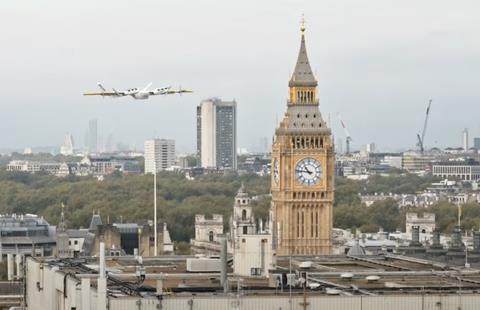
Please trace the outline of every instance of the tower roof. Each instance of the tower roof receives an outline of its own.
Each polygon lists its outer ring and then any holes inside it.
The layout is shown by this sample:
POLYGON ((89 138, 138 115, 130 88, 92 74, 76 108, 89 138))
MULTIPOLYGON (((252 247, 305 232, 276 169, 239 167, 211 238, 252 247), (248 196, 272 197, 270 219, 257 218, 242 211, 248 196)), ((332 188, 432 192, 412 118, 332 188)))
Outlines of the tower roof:
POLYGON ((300 48, 295 68, 294 72, 289 82, 289 87, 293 87, 297 86, 304 87, 317 87, 317 81, 314 76, 308 59, 305 41, 305 34, 304 36, 305 28, 302 20, 301 35, 301 41, 300 48))
POLYGON ((59 224, 57 226, 57 231, 60 232, 66 232, 66 225, 64 213, 64 205, 62 202, 61 209, 61 216, 59 224))
POLYGON ((89 231, 93 231, 97 230, 97 226, 102 225, 102 221, 100 215, 101 214, 93 214, 91 220, 89 228, 89 231))

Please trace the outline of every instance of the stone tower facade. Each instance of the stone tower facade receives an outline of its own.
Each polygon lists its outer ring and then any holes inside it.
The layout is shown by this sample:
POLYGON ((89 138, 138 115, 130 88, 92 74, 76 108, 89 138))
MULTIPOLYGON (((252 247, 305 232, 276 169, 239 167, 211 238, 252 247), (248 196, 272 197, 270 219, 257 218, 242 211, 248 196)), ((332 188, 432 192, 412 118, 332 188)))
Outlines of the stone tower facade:
POLYGON ((321 115, 317 90, 317 81, 314 76, 308 60, 305 42, 305 29, 302 22, 300 49, 294 72, 289 82, 289 94, 287 102, 287 110, 275 133, 275 137, 272 147, 272 201, 274 242, 278 256, 295 255, 322 255, 331 253, 332 239, 332 210, 334 198, 334 147, 331 132, 321 115))
POLYGON ((69 242, 69 237, 67 233, 67 228, 65 220, 64 211, 64 206, 62 203, 61 217, 60 221, 56 228, 56 257, 61 258, 66 258, 71 257, 72 252, 70 251, 69 242))

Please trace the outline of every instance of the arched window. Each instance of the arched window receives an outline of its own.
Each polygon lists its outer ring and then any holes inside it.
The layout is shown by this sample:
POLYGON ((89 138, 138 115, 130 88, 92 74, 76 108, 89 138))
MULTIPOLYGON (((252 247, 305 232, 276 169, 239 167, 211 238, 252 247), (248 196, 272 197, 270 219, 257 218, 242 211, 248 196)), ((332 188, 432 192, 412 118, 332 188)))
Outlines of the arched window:
POLYGON ((301 212, 297 211, 297 228, 296 226, 297 230, 297 238, 300 237, 299 229, 300 225, 300 213, 301 212))
POLYGON ((247 212, 244 208, 242 211, 242 220, 246 220, 247 216, 247 212))
POLYGON ((314 220, 313 211, 311 211, 311 220, 310 218, 311 228, 310 226, 311 230, 311 236, 313 239, 314 235, 314 220))
POLYGON ((305 222, 304 211, 302 211, 301 214, 301 226, 302 224, 301 231, 301 237, 304 238, 305 236, 304 231, 305 233, 305 222))
POLYGON ((209 233, 209 241, 212 242, 214 241, 214 233, 215 232, 211 231, 209 233))

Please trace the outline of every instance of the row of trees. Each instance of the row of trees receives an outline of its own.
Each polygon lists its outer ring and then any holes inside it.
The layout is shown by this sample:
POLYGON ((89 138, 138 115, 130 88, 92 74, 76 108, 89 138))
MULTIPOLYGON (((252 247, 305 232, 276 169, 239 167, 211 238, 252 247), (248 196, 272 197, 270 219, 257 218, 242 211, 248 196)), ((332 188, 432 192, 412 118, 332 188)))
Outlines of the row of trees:
MULTIPOLYGON (((153 175, 110 176, 101 182, 92 177, 76 177, 60 178, 39 174, 10 173, 0 169, 0 213, 31 213, 43 215, 48 221, 54 224, 58 222, 61 202, 66 205, 68 224, 71 228, 87 227, 93 212, 100 212, 104 221, 117 222, 145 222, 152 218, 153 210, 153 175)), ((194 215, 200 213, 209 215, 216 213, 223 214, 226 224, 232 210, 233 199, 242 182, 251 196, 260 195, 259 199, 253 202, 256 218, 267 218, 270 205, 270 178, 249 174, 206 175, 190 181, 180 174, 164 172, 157 175, 159 218, 167 223, 174 240, 189 240, 194 234, 194 215)), ((337 178, 334 212, 334 227, 353 229, 358 228, 365 232, 377 231, 381 227, 389 232, 404 227, 406 209, 400 210, 394 200, 387 200, 375 203, 368 208, 360 203, 359 193, 391 192, 398 193, 414 193, 427 187, 433 180, 412 175, 396 175, 389 177, 373 176, 367 181, 354 181, 341 178, 337 178)), ((415 211, 436 213, 439 228, 448 231, 455 225, 457 210, 455 206, 443 202, 429 208, 415 211)), ((480 219, 480 207, 477 203, 464 206, 463 216, 465 228, 479 227, 480 219)))
MULTIPOLYGON (((99 212, 104 221, 117 222, 145 222, 152 218, 153 210, 153 175, 110 176, 101 182, 91 177, 72 177, 63 179, 40 174, 12 173, 0 170, 0 213, 31 213, 43 215, 50 223, 58 223, 61 203, 65 203, 68 222, 69 227, 87 227, 93 212, 99 212)), ((251 195, 265 194, 269 192, 269 177, 259 177, 255 175, 241 175, 231 174, 224 176, 206 176, 193 180, 188 180, 180 174, 164 172, 157 175, 157 187, 159 219, 166 221, 175 240, 188 240, 194 233, 194 216, 198 213, 211 214, 216 213, 223 214, 226 221, 230 214, 233 203, 233 198, 243 182, 251 195)), ((265 201, 261 199, 257 204, 259 214, 265 214, 265 201)))
MULTIPOLYGON (((457 222, 458 209, 456 205, 445 201, 441 201, 431 206, 424 208, 405 208, 399 209, 398 204, 392 199, 376 202, 369 207, 361 204, 359 194, 389 193, 400 194, 412 194, 423 191, 433 182, 439 180, 432 177, 424 177, 406 174, 408 175, 372 176, 367 181, 355 181, 337 178, 334 213, 334 226, 346 229, 358 229, 364 232, 375 232, 382 228, 387 231, 404 230, 407 211, 420 213, 427 212, 436 214, 436 224, 438 229, 443 232, 451 232, 457 222)), ((468 230, 475 229, 480 229, 480 203, 469 203, 462 206, 462 229, 468 230)))

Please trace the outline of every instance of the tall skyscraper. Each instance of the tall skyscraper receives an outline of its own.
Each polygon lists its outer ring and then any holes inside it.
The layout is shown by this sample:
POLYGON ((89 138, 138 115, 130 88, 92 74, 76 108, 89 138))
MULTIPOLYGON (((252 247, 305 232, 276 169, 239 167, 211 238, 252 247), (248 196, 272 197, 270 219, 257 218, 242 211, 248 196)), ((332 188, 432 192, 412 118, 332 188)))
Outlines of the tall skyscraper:
POLYGON ((105 152, 109 153, 113 152, 114 149, 113 144, 113 134, 110 133, 107 137, 107 139, 105 143, 105 152))
POLYGON ((212 98, 202 101, 197 108, 197 153, 200 159, 200 163, 201 167, 209 168, 230 169, 237 169, 236 138, 236 101, 229 102, 223 101, 217 98, 212 98))
POLYGON ((308 60, 304 33, 305 29, 302 22, 301 33, 301 44, 294 72, 289 82, 289 95, 287 103, 287 112, 276 130, 272 150, 272 179, 271 183, 274 236, 274 241, 277 251, 277 255, 322 255, 331 253, 332 239, 332 211, 334 196, 334 146, 330 129, 325 122, 319 109, 319 101, 317 91, 317 81, 314 76, 308 60))
POLYGON ((468 128, 465 128, 462 132, 462 136, 463 148, 465 152, 467 152, 469 148, 469 141, 468 128))
POLYGON ((480 150, 480 137, 475 137, 473 141, 474 141, 474 147, 478 150, 480 150))
POLYGON ((366 146, 366 153, 375 153, 376 151, 376 147, 375 143, 371 142, 373 143, 368 143, 366 146))
POLYGON ((89 153, 97 153, 98 151, 98 137, 97 124, 97 120, 93 119, 89 121, 88 141, 88 149, 89 153))
POLYGON ((152 173, 161 171, 169 168, 175 165, 176 160, 175 151, 175 141, 168 139, 153 139, 151 140, 146 140, 144 144, 145 158, 145 173, 152 173))

